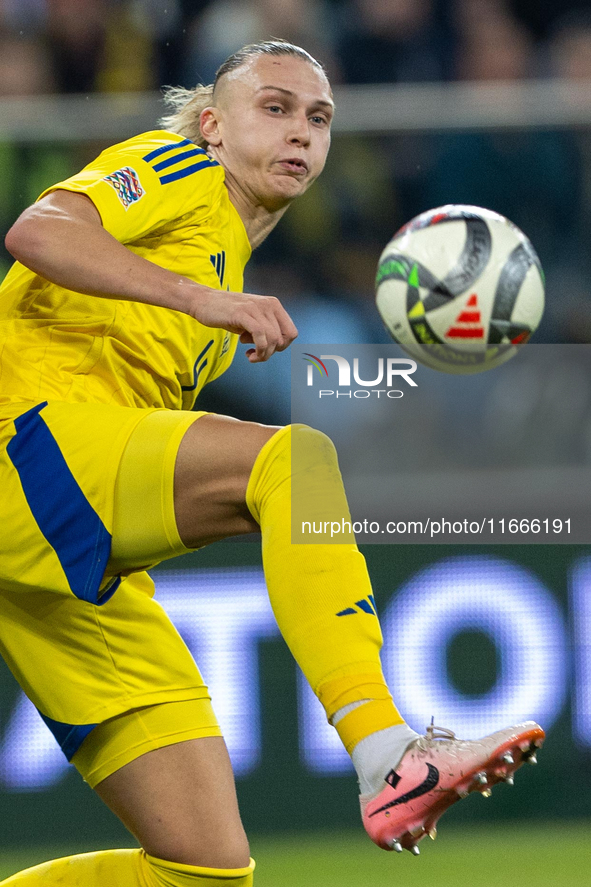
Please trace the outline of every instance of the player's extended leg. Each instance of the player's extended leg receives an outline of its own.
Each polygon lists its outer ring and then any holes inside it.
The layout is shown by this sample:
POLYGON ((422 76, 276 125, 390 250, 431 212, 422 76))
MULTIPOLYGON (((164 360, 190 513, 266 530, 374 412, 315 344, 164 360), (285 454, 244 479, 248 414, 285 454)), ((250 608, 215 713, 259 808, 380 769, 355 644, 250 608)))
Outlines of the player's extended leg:
POLYGON ((395 707, 383 677, 379 656, 381 636, 365 562, 351 537, 347 544, 292 544, 292 512, 299 527, 302 518, 314 524, 350 519, 334 447, 326 435, 305 426, 289 426, 275 432, 243 424, 225 425, 225 420, 211 415, 192 426, 183 439, 176 465, 175 504, 179 532, 186 545, 198 546, 205 535, 222 534, 226 517, 236 526, 249 519, 244 504, 262 531, 264 568, 270 599, 282 634, 353 759, 359 777, 364 825, 374 841, 386 849, 418 851, 417 842, 432 831, 442 811, 471 791, 484 789, 501 780, 512 781, 512 773, 526 759, 535 760, 535 749, 543 742, 544 732, 532 722, 502 731, 478 742, 459 742, 450 732, 433 730, 421 739, 409 729, 395 707), (205 522, 199 510, 209 483, 195 467, 197 454, 205 451, 219 470, 211 493, 217 504, 205 522), (239 452, 238 466, 248 464, 263 435, 269 437, 256 455, 249 477, 226 471, 223 461, 239 452))

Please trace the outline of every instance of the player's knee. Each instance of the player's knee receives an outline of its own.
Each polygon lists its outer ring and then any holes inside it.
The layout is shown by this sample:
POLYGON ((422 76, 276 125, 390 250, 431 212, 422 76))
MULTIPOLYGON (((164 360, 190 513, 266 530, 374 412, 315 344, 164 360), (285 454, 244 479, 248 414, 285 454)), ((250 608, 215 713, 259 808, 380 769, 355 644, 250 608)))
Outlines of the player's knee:
POLYGON ((294 424, 290 426, 291 432, 292 456, 296 457, 294 469, 301 461, 301 465, 318 466, 335 466, 338 460, 335 446, 331 438, 320 430, 304 424, 294 424))
POLYGON ((338 467, 338 460, 335 446, 331 439, 323 432, 310 426, 298 423, 285 426, 281 428, 268 428, 269 433, 268 440, 269 444, 264 453, 260 451, 254 466, 254 473, 260 467, 260 463, 267 461, 272 468, 273 472, 282 474, 286 480, 292 474, 300 474, 304 472, 333 470, 338 467))
POLYGON ((342 497, 342 479, 340 474, 335 446, 326 434, 310 426, 302 424, 293 424, 277 430, 255 462, 248 485, 246 497, 247 505, 256 522, 260 525, 264 506, 269 497, 276 499, 292 498, 297 494, 298 501, 304 501, 309 496, 315 499, 327 495, 334 497, 335 493, 342 497))

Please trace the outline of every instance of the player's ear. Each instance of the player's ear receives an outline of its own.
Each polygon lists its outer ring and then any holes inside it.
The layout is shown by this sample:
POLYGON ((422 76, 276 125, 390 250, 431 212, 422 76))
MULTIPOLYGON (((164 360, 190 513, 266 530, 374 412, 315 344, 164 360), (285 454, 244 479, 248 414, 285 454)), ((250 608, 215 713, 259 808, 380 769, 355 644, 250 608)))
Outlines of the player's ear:
POLYGON ((218 109, 213 107, 208 107, 201 112, 200 119, 200 129, 203 137, 207 143, 216 147, 221 143, 221 134, 219 128, 218 109))

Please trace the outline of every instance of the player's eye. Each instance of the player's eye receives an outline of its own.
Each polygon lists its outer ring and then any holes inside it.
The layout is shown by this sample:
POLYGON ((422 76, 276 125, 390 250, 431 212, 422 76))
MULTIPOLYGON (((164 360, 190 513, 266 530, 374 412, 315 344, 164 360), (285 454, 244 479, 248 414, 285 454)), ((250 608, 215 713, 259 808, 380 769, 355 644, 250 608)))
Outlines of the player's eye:
POLYGON ((275 114, 279 114, 283 112, 283 110, 281 106, 277 105, 270 105, 272 106, 267 106, 267 110, 268 110, 275 114))
POLYGON ((314 116, 310 118, 313 123, 323 126, 324 125, 328 125, 328 119, 323 116, 319 115, 314 115, 314 116))

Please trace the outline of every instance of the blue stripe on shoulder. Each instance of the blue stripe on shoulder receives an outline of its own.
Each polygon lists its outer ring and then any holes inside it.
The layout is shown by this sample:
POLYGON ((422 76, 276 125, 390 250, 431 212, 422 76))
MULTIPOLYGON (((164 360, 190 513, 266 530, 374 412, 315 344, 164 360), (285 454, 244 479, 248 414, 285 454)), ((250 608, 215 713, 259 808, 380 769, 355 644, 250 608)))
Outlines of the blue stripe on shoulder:
POLYGON ((164 184, 186 177, 200 170, 205 168, 219 166, 218 161, 206 160, 169 174, 159 178, 160 182, 164 184))
POLYGON ((76 725, 72 725, 56 721, 44 715, 38 710, 41 717, 55 738, 68 761, 70 761, 86 737, 98 724, 76 725))
POLYGON ((185 139, 180 141, 171 143, 160 147, 160 148, 155 149, 143 157, 143 160, 149 163, 157 157, 174 149, 184 147, 192 143, 190 139, 185 139))
POLYGON ((96 604, 104 604, 119 585, 115 582, 99 600, 99 591, 111 549, 111 536, 85 496, 69 468, 56 441, 47 425, 39 413, 46 406, 47 401, 34 407, 13 420, 17 432, 8 443, 7 452, 18 473, 27 502, 40 530, 57 555, 73 594, 80 599, 96 604))
POLYGON ((194 148, 194 149, 182 152, 166 159, 154 165, 153 168, 156 172, 176 164, 184 160, 197 155, 201 155, 207 158, 207 153, 201 148, 194 148))

